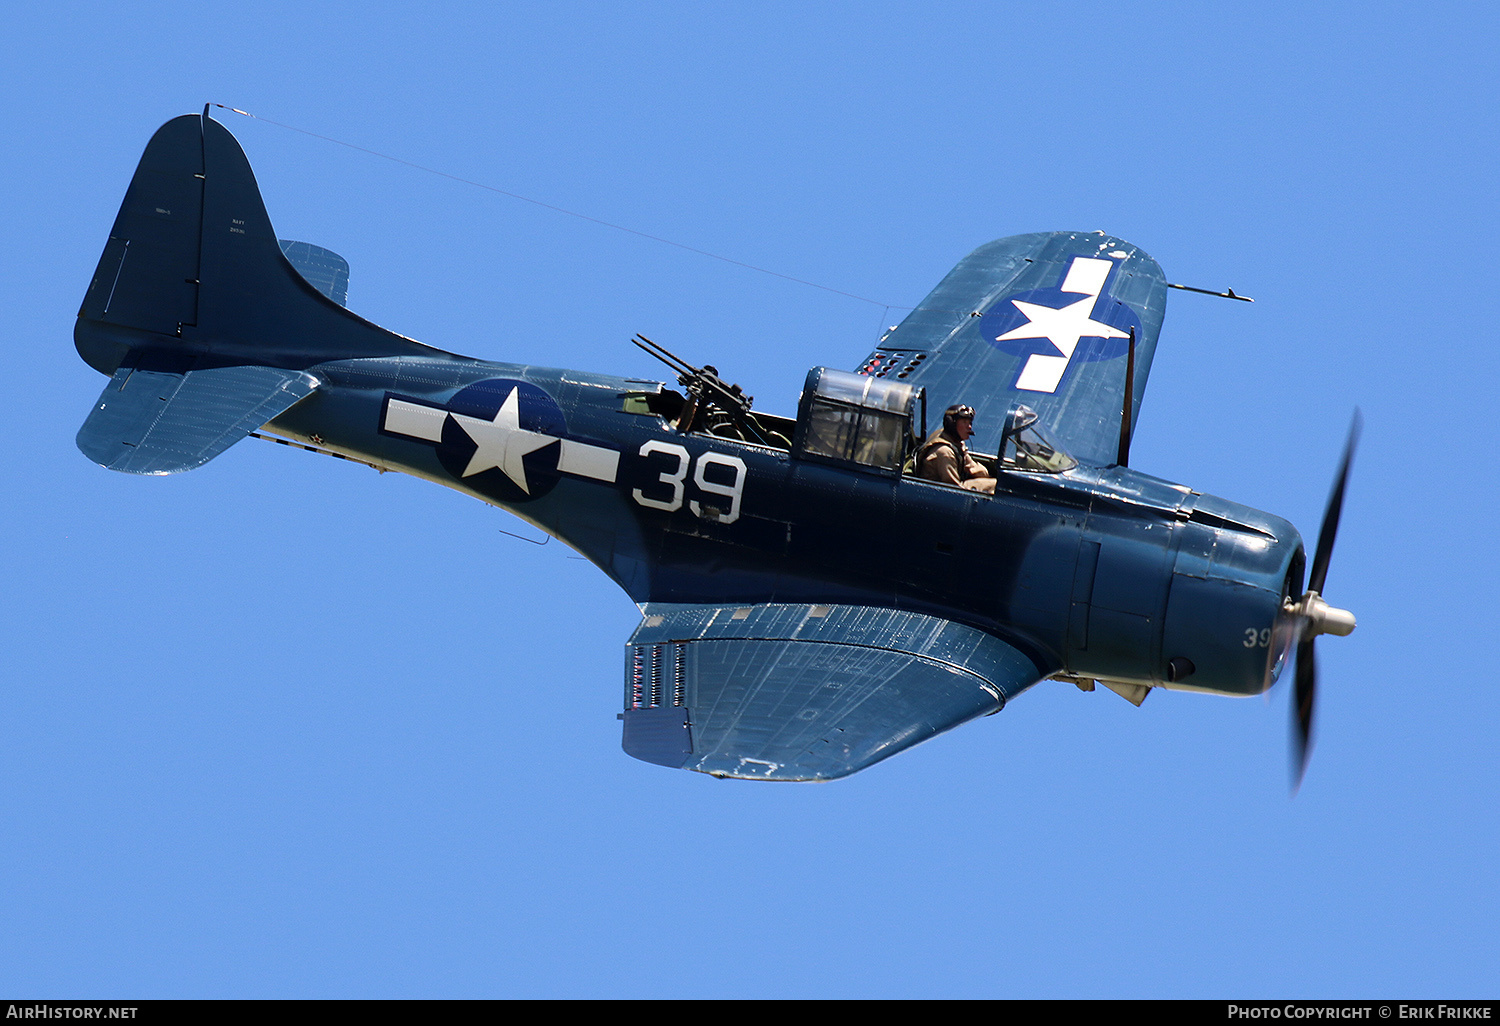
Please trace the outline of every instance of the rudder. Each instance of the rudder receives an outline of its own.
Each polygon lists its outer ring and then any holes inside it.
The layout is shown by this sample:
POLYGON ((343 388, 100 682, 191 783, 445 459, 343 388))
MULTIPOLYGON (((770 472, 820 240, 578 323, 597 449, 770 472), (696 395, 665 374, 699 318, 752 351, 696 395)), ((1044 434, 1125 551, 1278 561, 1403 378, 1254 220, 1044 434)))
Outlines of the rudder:
MULTIPOLYGON (((187 114, 163 125, 152 137, 135 172, 78 315, 80 327, 95 323, 175 338, 184 324, 197 324, 198 280, 204 185, 201 117, 187 114)), ((129 334, 107 331, 75 332, 75 341, 84 360, 105 374, 112 373, 129 348, 129 334)))

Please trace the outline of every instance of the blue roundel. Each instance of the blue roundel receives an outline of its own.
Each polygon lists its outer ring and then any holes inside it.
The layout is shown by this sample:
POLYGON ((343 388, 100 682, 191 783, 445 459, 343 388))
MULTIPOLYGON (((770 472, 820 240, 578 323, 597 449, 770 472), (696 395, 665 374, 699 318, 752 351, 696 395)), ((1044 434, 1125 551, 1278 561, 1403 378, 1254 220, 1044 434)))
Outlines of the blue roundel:
POLYGON ((566 435, 566 423, 560 407, 547 392, 532 383, 511 379, 487 379, 462 388, 446 402, 448 413, 436 451, 439 461, 453 476, 489 496, 512 503, 536 499, 550 492, 559 479, 560 439, 566 435))

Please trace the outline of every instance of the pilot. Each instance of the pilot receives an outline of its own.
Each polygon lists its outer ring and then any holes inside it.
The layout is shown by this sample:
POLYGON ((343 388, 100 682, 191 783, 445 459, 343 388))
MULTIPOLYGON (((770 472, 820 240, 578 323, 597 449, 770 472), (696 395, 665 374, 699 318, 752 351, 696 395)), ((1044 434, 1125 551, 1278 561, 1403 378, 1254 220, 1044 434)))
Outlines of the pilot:
POLYGON ((954 405, 945 410, 942 429, 932 434, 917 452, 914 471, 918 477, 993 495, 996 487, 996 479, 968 453, 965 443, 973 434, 974 409, 966 405, 954 405))

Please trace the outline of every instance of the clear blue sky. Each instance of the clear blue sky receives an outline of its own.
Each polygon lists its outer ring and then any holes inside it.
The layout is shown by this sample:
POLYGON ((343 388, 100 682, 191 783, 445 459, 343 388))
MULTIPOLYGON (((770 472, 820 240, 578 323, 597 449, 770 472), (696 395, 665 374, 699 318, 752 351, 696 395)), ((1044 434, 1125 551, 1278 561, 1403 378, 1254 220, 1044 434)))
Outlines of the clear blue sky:
POLYGON ((1500 989, 1500 692, 1494 680, 1496 453, 1497 16, 1485 4, 592 5, 50 4, 9 11, 0 45, 7 213, 0 291, 9 335, 0 390, 5 545, 0 575, 0 993, 21 996, 1495 996, 1500 989), (635 762, 618 749, 622 646, 638 615, 624 595, 558 543, 539 548, 506 536, 520 522, 451 491, 249 439, 192 474, 144 480, 97 469, 72 442, 104 380, 75 357, 71 324, 136 161, 155 127, 210 100, 877 301, 880 307, 736 268, 244 118, 225 117, 251 156, 279 234, 335 248, 352 262, 350 307, 393 330, 469 355, 653 376, 661 369, 626 341, 639 330, 742 382, 764 410, 789 413, 808 366, 855 367, 878 335, 976 244, 1028 230, 1104 229, 1144 247, 1175 281, 1251 294, 1254 306, 1173 293, 1132 456, 1138 468, 1286 516, 1314 536, 1353 406, 1367 423, 1327 591, 1361 622, 1353 637, 1323 640, 1319 742, 1301 795, 1287 797, 1287 687, 1261 701, 1157 692, 1138 710, 1108 692, 1041 684, 1003 711, 847 780, 819 787, 723 782, 635 762))

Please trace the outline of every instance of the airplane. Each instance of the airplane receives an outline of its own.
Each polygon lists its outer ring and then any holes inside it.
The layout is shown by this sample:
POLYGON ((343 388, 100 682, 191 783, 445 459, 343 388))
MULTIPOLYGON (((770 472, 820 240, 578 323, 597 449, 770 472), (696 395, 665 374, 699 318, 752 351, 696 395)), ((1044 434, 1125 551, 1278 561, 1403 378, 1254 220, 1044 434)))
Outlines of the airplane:
POLYGON ((158 476, 197 468, 251 434, 433 481, 506 510, 584 555, 637 603, 642 619, 624 646, 622 749, 645 762, 733 778, 810 782, 844 777, 1002 706, 1043 679, 1105 686, 1138 705, 1155 687, 1236 696, 1265 693, 1295 649, 1294 787, 1306 769, 1316 687, 1315 638, 1352 632, 1355 617, 1321 598, 1359 429, 1357 410, 1310 566, 1299 531, 1285 519, 1130 468, 1129 448, 1163 320, 1167 283, 1157 262, 1134 245, 1099 232, 1045 232, 1002 238, 974 250, 851 371, 821 365, 808 371, 794 418, 761 412, 740 388, 639 335, 635 343, 672 368, 672 382, 467 358, 388 331, 345 309, 348 263, 323 247, 277 239, 244 150, 207 109, 163 124, 146 146, 77 317, 74 343, 83 360, 110 379, 76 437, 81 452, 109 470, 158 476), (915 458, 941 414, 956 430, 959 404, 972 406, 971 423, 1002 427, 994 454, 970 453, 994 482, 993 493, 921 476, 915 458))

